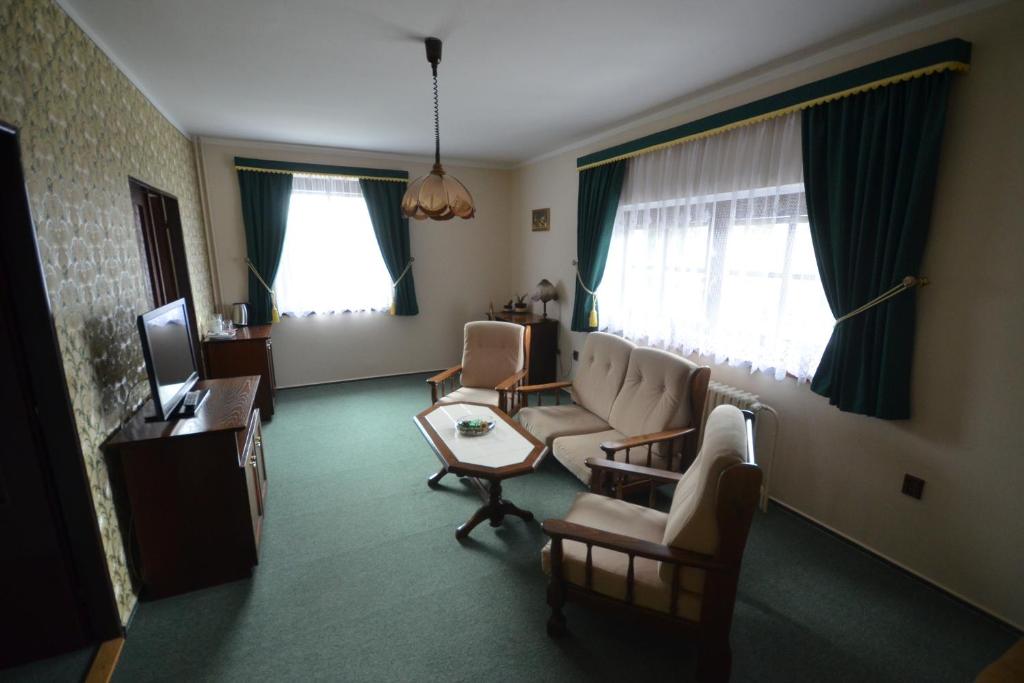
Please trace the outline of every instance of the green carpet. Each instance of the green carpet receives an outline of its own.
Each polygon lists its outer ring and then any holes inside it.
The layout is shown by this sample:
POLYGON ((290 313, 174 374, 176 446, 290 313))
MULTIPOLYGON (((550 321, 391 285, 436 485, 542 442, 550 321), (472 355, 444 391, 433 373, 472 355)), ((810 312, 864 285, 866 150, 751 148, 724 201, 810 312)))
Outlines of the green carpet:
MULTIPOLYGON (((281 391, 276 416, 265 428, 269 489, 261 559, 253 579, 139 606, 114 680, 219 681, 289 680, 398 681, 457 680, 689 680, 692 676, 695 649, 685 640, 651 633, 569 604, 566 611, 571 636, 557 642, 546 637, 545 577, 540 570, 539 551, 545 540, 538 524, 511 518, 498 530, 483 523, 462 546, 454 538, 454 529, 480 505, 477 495, 451 475, 434 491, 424 482, 438 465, 411 418, 427 404, 429 393, 421 375, 281 391)), ((777 507, 756 517, 745 560, 733 630, 734 681, 966 681, 1013 643, 1017 634, 777 507)), ((549 457, 536 474, 505 482, 505 496, 541 519, 563 515, 580 484, 549 457)))

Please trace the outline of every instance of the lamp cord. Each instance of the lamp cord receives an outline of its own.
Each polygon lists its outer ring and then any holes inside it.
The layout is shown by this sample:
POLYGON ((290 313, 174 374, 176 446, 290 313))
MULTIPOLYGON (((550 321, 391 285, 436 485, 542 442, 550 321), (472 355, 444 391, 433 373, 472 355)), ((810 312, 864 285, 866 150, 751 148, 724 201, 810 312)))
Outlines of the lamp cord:
POLYGON ((439 113, 438 94, 437 71, 437 64, 432 62, 433 86, 434 108, 435 140, 435 165, 440 165, 440 149, 439 126, 439 113))

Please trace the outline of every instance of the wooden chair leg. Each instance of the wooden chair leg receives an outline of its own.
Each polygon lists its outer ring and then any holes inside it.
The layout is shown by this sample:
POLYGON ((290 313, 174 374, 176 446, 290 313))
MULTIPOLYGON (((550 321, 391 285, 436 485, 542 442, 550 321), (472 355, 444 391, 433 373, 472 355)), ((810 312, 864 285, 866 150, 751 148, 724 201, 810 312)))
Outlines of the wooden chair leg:
POLYGON ((565 600, 564 591, 562 587, 561 581, 552 578, 548 585, 547 596, 547 600, 548 604, 551 608, 551 613, 547 622, 547 633, 550 637, 555 638, 563 636, 567 633, 566 623, 566 619, 562 610, 565 600))
POLYGON ((727 636, 723 637, 706 636, 700 638, 699 643, 696 676, 696 680, 701 683, 728 683, 731 673, 731 650, 727 636))

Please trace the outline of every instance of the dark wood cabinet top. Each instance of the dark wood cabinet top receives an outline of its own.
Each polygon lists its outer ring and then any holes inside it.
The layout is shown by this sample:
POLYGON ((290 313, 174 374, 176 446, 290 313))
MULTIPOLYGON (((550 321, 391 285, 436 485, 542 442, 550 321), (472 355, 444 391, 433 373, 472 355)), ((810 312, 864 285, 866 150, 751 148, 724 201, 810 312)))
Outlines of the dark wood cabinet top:
POLYGON ((204 343, 228 343, 236 341, 251 340, 267 339, 271 338, 272 324, 265 324, 263 325, 253 325, 236 327, 236 333, 234 337, 229 339, 204 339, 204 343))
POLYGON ((531 325, 558 321, 553 318, 545 318, 542 316, 531 313, 518 313, 501 311, 497 311, 493 314, 496 321, 509 322, 525 325, 531 325))
POLYGON ((207 389, 211 392, 194 417, 178 419, 166 422, 146 422, 145 417, 153 411, 151 401, 147 401, 125 426, 116 432, 105 444, 109 449, 136 442, 189 436, 209 432, 246 430, 254 404, 260 376, 244 376, 231 378, 203 380, 197 383, 195 389, 207 389))

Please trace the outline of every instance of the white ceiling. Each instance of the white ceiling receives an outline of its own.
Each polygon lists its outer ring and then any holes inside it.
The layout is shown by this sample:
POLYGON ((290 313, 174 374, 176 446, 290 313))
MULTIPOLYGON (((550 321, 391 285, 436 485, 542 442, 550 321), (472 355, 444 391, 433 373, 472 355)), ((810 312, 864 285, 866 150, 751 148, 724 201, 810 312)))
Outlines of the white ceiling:
POLYGON ((191 134, 317 145, 410 154, 433 154, 431 81, 421 38, 432 34, 444 39, 444 56, 439 70, 442 156, 509 164, 538 156, 714 84, 791 55, 864 34, 957 3, 950 0, 352 0, 63 0, 62 4, 173 121, 191 134))

